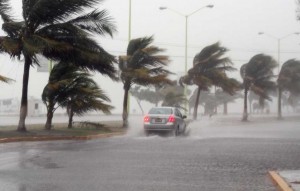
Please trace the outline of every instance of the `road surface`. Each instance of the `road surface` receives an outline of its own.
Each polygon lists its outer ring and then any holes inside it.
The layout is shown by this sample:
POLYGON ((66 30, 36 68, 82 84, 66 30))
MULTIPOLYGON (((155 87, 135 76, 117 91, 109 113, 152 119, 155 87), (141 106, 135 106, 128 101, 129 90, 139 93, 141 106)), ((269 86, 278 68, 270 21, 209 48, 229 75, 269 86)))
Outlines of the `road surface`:
POLYGON ((241 123, 238 117, 220 117, 214 116, 210 118, 203 117, 199 121, 189 124, 189 135, 175 138, 155 136, 145 137, 141 131, 141 119, 131 119, 128 133, 124 136, 87 141, 63 141, 15 143, 0 144, 0 183, 1 191, 97 191, 101 190, 108 191, 210 191, 275 191, 276 189, 268 174, 269 170, 300 170, 300 126, 298 120, 286 120, 279 122, 274 119, 252 118, 250 123, 241 123))

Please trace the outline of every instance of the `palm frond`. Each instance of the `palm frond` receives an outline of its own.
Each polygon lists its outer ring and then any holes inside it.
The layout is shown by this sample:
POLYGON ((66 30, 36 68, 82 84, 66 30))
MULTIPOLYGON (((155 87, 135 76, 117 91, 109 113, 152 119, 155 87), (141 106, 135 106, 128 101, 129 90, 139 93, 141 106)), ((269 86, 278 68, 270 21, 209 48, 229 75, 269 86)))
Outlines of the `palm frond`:
POLYGON ((76 18, 69 21, 68 22, 84 30, 85 30, 102 35, 107 34, 108 34, 112 37, 114 32, 116 32, 116 28, 113 24, 112 18, 108 16, 107 11, 104 10, 100 11, 94 10, 92 12, 82 16, 80 16, 76 18))
POLYGON ((19 22, 4 22, 2 25, 2 30, 7 33, 9 37, 16 38, 20 38, 22 32, 23 32, 22 30, 25 25, 25 22, 23 21, 19 22))
POLYGON ((22 48, 20 40, 2 36, 1 38, 0 36, 0 52, 4 52, 7 53, 12 57, 17 57, 19 58, 22 52, 22 48))
POLYGON ((129 42, 127 50, 127 55, 133 55, 136 51, 141 50, 145 48, 150 45, 153 41, 154 40, 152 36, 151 37, 147 37, 134 39, 129 42))
POLYGON ((9 83, 14 82, 12 81, 16 81, 15 80, 8 78, 4 76, 0 75, 0 82, 9 83))
POLYGON ((58 22, 63 21, 67 18, 71 17, 75 14, 78 13, 83 12, 85 8, 91 8, 98 3, 102 1, 103 0, 67 0, 69 1, 53 0, 49 1, 50 0, 28 0, 23 2, 23 16, 26 22, 32 26, 34 27, 48 23, 54 23, 58 22))
POLYGON ((11 15, 10 17, 11 14, 10 11, 11 13, 11 8, 9 4, 9 0, 0 0, 0 15, 2 19, 5 22, 3 23, 10 22, 12 21, 11 15))

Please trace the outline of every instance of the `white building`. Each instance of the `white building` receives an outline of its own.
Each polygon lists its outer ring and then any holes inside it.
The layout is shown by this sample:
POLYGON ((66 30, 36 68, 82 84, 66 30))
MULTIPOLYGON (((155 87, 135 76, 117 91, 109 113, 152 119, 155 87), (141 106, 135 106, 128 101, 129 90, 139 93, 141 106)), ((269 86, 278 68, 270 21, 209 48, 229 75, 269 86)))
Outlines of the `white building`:
MULTIPOLYGON (((20 110, 20 98, 10 98, 8 99, 4 99, 0 100, 0 114, 3 115, 18 115, 20 110)), ((47 111, 45 104, 42 101, 42 100, 32 97, 29 97, 28 102, 28 116, 37 116, 44 115, 48 112, 47 111)))

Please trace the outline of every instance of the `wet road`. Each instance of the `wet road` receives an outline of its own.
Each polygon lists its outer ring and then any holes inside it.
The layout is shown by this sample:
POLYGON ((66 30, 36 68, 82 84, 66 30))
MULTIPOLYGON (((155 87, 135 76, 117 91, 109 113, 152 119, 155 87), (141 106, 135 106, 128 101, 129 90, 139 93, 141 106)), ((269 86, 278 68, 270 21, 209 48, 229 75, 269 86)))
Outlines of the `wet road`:
POLYGON ((286 120, 280 123, 276 121, 268 122, 264 120, 259 120, 248 123, 241 123, 237 118, 215 118, 211 119, 203 119, 190 125, 190 135, 178 138, 153 136, 145 137, 139 128, 139 121, 131 120, 132 127, 125 136, 87 141, 66 141, 19 143, 0 144, 0 183, 1 191, 97 191, 101 190, 108 191, 185 191, 255 191, 259 190, 270 191, 276 190, 267 174, 268 170, 289 170, 300 169, 300 128, 299 121, 286 120))

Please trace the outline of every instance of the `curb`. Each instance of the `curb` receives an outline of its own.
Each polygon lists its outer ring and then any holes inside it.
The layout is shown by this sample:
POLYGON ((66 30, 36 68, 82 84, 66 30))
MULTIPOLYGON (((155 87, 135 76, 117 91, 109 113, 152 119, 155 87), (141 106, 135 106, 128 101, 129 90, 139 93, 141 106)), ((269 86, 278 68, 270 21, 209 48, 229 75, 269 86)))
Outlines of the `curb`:
POLYGON ((275 183, 280 189, 282 191, 293 191, 293 190, 289 184, 276 172, 274 171, 269 171, 269 175, 270 175, 272 179, 275 183))
POLYGON ((4 143, 19 142, 26 142, 45 141, 49 141, 68 140, 89 140, 101 138, 106 138, 114 136, 123 135, 125 134, 121 132, 117 132, 119 133, 108 133, 95 135, 83 136, 48 136, 30 137, 24 137, 8 138, 4 138, 0 139, 0 143, 4 143))

